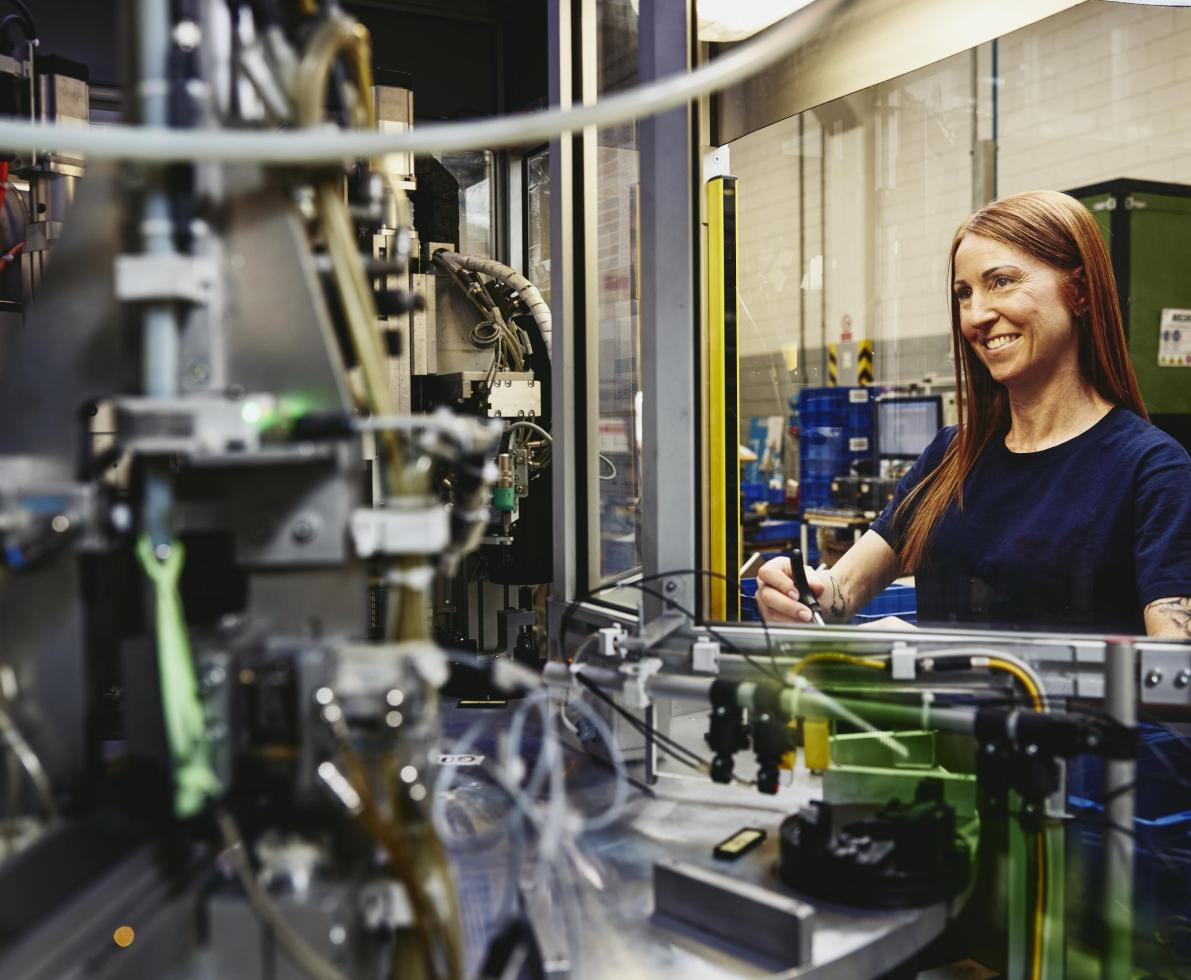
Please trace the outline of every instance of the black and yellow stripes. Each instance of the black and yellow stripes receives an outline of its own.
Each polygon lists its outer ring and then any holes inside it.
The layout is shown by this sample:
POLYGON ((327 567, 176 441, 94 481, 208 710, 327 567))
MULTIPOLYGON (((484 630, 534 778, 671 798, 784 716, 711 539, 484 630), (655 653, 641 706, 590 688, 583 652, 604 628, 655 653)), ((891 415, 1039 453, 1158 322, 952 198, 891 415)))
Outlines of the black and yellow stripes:
POLYGON ((859 340, 857 359, 857 383, 861 386, 867 386, 873 384, 874 372, 874 349, 873 340, 859 340))
POLYGON ((707 186, 708 244, 708 361, 709 392, 708 421, 709 455, 709 520, 710 568, 728 578, 711 580, 709 617, 721 620, 739 620, 739 570, 741 559, 740 488, 739 441, 740 437, 739 392, 737 253, 738 178, 726 176, 711 179, 707 186))

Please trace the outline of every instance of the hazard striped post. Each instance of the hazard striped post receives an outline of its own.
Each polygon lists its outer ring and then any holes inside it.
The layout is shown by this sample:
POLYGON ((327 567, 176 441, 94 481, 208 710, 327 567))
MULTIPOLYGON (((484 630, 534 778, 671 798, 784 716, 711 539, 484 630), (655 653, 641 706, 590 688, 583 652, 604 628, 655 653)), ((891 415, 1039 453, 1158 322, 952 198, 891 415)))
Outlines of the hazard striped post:
POLYGON ((858 345, 857 362, 857 381, 859 386, 868 386, 873 384, 874 376, 874 345, 872 340, 861 340, 858 345))

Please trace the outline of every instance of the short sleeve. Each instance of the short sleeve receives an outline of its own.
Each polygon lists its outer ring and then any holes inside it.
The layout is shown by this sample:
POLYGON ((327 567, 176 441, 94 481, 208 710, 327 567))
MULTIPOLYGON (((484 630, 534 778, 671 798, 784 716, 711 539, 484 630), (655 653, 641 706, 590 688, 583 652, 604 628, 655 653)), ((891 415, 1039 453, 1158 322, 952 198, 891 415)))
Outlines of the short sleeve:
POLYGON ((1191 459, 1181 446, 1168 438, 1146 453, 1137 470, 1134 517, 1135 529, 1134 557, 1136 565, 1138 599, 1142 608, 1159 598, 1191 596, 1191 459))
POLYGON ((875 521, 871 524, 871 529, 879 534, 896 553, 899 549, 900 536, 904 528, 904 520, 895 523, 894 515, 906 496, 927 476, 940 464, 948 447, 957 433, 958 426, 948 426, 940 431, 898 483, 894 497, 875 521))

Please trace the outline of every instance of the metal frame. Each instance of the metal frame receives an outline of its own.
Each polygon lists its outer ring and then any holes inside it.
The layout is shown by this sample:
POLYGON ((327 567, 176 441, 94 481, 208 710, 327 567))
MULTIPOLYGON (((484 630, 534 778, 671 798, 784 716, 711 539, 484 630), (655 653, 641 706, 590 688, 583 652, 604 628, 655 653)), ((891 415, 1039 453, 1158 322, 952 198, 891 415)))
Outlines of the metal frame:
MULTIPOLYGON (((642 120, 640 127, 641 223, 641 265, 644 287, 640 301, 641 373, 645 396, 643 404, 642 561, 645 576, 696 567, 696 481, 700 466, 696 436, 699 427, 694 388, 698 367, 696 348, 698 334, 694 268, 694 226, 692 117, 687 107, 642 120)), ((657 0, 641 5, 639 18, 640 76, 642 83, 690 69, 692 12, 688 0, 657 0)), ((666 595, 690 610, 701 590, 690 575, 666 579, 661 586, 666 595)), ((663 612, 656 599, 644 604, 646 621, 663 612)))
MULTIPOLYGON (((576 557, 578 502, 575 440, 577 403, 575 385, 569 382, 575 373, 576 306, 577 298, 573 256, 574 217, 570 199, 574 191, 575 137, 566 133, 550 144, 550 183, 552 338, 552 426, 557 443, 553 449, 551 473, 555 513, 554 556, 554 588, 556 596, 570 601, 578 593, 576 557)), ((549 68, 549 103, 566 107, 572 104, 574 67, 572 61, 572 5, 570 0, 553 0, 548 9, 548 31, 551 42, 549 68)))

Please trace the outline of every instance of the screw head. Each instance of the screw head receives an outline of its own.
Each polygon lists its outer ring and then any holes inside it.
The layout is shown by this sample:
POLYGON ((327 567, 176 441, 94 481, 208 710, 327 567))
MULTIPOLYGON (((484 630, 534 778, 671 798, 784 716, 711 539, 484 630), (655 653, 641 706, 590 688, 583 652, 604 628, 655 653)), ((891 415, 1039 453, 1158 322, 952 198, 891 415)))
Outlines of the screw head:
POLYGON ((293 526, 291 530, 291 535, 295 542, 302 544, 311 540, 315 535, 315 530, 311 522, 305 519, 299 519, 293 526))
POLYGON ((1149 688, 1153 688, 1159 685, 1163 678, 1163 672, 1158 668, 1152 668, 1146 675, 1144 682, 1145 686, 1149 688))
POLYGON ((664 591, 668 593, 672 593, 676 591, 678 587, 677 581, 670 580, 665 583, 664 591))
POLYGON ((1184 668, 1178 672, 1174 680, 1174 686, 1179 689, 1186 689, 1191 682, 1191 670, 1184 668))
POLYGON ((1029 756, 1035 756, 1038 752, 1038 746, 1034 744, 1028 744, 1025 748, 1025 753, 1029 756))

